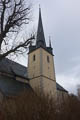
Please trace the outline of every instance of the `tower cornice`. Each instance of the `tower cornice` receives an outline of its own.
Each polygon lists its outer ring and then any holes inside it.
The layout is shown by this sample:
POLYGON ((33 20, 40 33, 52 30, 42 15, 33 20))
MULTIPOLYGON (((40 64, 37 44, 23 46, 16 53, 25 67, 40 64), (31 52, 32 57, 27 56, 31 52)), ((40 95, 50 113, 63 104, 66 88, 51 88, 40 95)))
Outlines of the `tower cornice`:
POLYGON ((53 56, 55 55, 50 51, 49 50, 50 47, 43 48, 45 47, 40 46, 36 48, 36 46, 33 47, 35 48, 28 52, 28 54, 29 54, 33 52, 38 49, 42 48, 43 49, 47 52, 53 56))

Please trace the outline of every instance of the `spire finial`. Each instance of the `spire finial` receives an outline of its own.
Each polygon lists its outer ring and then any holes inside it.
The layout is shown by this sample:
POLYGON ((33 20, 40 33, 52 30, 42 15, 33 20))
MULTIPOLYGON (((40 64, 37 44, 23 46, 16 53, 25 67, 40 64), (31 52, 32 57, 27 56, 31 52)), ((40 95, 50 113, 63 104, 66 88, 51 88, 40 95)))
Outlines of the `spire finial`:
POLYGON ((32 46, 32 41, 30 41, 30 46, 32 46))
POLYGON ((41 7, 39 3, 39 16, 41 16, 41 7))
POLYGON ((39 9, 41 9, 40 4, 39 5, 39 9))
POLYGON ((39 15, 41 12, 41 7, 39 3, 39 15))
POLYGON ((51 42, 51 36, 49 36, 49 47, 51 47, 52 49, 51 42))

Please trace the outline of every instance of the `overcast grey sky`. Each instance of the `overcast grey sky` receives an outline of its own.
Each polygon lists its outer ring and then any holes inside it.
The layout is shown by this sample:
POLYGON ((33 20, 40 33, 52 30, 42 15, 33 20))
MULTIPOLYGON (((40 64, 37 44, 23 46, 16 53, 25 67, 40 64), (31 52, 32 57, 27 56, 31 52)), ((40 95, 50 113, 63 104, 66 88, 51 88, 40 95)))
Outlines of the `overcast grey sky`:
MULTIPOLYGON (((53 51, 55 55, 55 62, 56 78, 58 83, 59 83, 65 88, 71 92, 76 93, 76 89, 78 84, 80 84, 80 47, 80 0, 34 0, 34 6, 33 18, 32 27, 35 27, 35 29, 37 28, 38 16, 39 3, 41 5, 42 17, 44 29, 45 37, 48 44, 49 35, 50 36, 51 36, 52 45, 53 47, 53 51)), ((26 59, 24 59, 24 63, 23 61, 23 58, 22 60, 23 64, 26 65, 26 59)))

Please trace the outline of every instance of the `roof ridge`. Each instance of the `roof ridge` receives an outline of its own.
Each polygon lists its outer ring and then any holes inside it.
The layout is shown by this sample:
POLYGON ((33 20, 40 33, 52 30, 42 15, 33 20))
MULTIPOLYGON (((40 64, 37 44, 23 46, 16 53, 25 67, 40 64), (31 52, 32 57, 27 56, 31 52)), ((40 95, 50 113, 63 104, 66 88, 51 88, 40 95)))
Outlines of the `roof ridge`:
MULTIPOLYGON (((7 59, 9 61, 19 65, 24 67, 27 68, 27 67, 19 63, 8 58, 3 58, 6 60, 7 59)), ((2 58, 2 60, 3 60, 3 59, 2 58)))

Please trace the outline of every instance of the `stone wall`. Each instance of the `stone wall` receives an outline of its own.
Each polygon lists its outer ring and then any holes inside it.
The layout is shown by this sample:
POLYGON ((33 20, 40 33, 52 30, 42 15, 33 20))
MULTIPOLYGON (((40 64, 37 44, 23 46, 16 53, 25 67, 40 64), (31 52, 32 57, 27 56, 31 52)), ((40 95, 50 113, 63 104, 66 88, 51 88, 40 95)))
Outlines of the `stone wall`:
POLYGON ((55 99, 56 97, 56 84, 55 71, 54 64, 54 60, 52 55, 42 48, 39 48, 37 49, 31 53, 29 54, 28 59, 28 76, 31 80, 30 79, 30 83, 33 89, 38 88, 42 89, 40 90, 42 91, 46 94, 51 94, 55 99), (34 57, 35 54, 35 60, 34 60, 33 56, 34 57))

